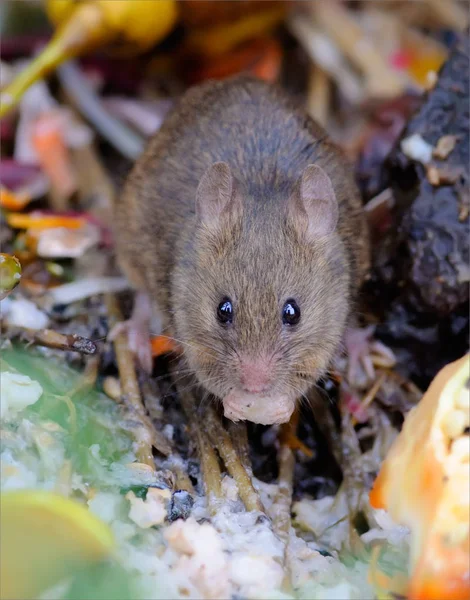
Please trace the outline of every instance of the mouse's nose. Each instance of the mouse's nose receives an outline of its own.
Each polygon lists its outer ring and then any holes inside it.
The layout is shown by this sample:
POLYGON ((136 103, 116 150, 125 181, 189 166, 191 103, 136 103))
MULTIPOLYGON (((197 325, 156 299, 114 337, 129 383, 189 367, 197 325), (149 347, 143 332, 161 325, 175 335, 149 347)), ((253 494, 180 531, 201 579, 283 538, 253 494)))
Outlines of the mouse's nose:
POLYGON ((252 393, 259 393, 269 390, 271 383, 271 360, 267 357, 259 357, 255 358, 251 357, 243 357, 240 362, 240 378, 241 384, 245 391, 252 393))

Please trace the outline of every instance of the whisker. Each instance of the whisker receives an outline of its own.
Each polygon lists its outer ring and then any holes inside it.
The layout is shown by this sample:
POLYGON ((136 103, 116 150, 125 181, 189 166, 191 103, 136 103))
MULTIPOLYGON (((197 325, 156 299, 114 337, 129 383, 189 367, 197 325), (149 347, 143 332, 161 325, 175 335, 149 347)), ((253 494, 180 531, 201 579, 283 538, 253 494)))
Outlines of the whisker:
POLYGON ((202 409, 205 404, 209 405, 212 402, 214 402, 215 398, 210 392, 205 391, 201 396, 201 397, 198 408, 196 409, 198 410, 202 409))
POLYGON ((158 381, 162 380, 166 378, 172 378, 173 375, 180 375, 184 376, 193 375, 194 373, 192 369, 188 368, 187 369, 173 370, 161 375, 153 377, 152 378, 153 381, 158 381))
MULTIPOLYGON (((200 383, 196 380, 193 381, 193 382, 183 387, 176 387, 176 390, 178 394, 182 393, 182 392, 190 390, 198 386, 199 384, 200 383)), ((181 378, 174 382, 172 383, 176 384, 179 380, 180 382, 182 378, 181 378)))
MULTIPOLYGON (((203 380, 204 381, 200 381, 194 377, 192 378, 194 382, 187 387, 193 387, 197 385, 202 386, 203 386, 210 382, 218 379, 218 377, 214 376, 215 377, 210 377, 203 380)), ((187 376, 188 375, 184 374, 179 377, 175 379, 172 378, 172 383, 175 385, 187 376)), ((187 388, 184 388, 180 391, 182 391, 187 388)))

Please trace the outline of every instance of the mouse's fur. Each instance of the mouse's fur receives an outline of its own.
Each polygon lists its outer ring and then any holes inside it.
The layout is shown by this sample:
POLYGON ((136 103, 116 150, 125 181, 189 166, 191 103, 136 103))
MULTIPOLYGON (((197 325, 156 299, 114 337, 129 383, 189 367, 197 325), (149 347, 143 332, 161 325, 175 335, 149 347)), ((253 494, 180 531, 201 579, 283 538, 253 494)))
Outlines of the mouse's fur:
POLYGON ((116 240, 119 260, 132 284, 150 294, 162 316, 164 328, 183 343, 188 365, 207 389, 222 398, 239 383, 239 358, 264 355, 271 364, 275 392, 296 391, 299 397, 327 368, 342 337, 352 301, 369 265, 367 228, 350 166, 322 129, 281 91, 251 77, 243 76, 222 82, 208 83, 192 89, 180 100, 133 169, 116 209, 116 240), (311 164, 319 165, 330 178, 339 207, 339 221, 335 232, 318 240, 304 241, 293 219, 286 218, 286 203, 298 193, 302 173, 311 164), (228 165, 233 183, 231 210, 213 222, 211 216, 217 205, 203 202, 196 216, 196 191, 203 175, 212 164, 222 161, 228 165), (281 325, 282 306, 287 298, 296 298, 302 312, 300 324, 292 328, 281 325), (222 327, 216 318, 216 308, 224 295, 234 301, 234 321, 232 327, 222 327))

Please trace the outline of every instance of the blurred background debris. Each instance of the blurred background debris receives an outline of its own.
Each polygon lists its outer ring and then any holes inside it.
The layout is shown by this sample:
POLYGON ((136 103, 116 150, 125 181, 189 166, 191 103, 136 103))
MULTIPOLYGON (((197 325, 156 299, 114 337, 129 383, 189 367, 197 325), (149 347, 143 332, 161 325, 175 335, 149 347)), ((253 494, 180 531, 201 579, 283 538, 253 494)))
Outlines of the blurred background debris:
MULTIPOLYGON (((367 494, 410 409, 416 406, 441 367, 464 356, 469 347, 469 73, 468 2, 457 0, 275 1, 138 0, 21 1, 0 3, 0 244, 2 388, 13 399, 2 430, 3 489, 46 486, 85 503, 110 525, 131 568, 149 577, 143 597, 233 597, 390 598, 408 593, 408 533, 370 505, 367 494), (243 71, 282 86, 326 129, 354 166, 371 231, 374 265, 360 299, 361 328, 350 344, 359 351, 338 357, 332 371, 286 428, 226 425, 211 408, 206 414, 187 401, 194 388, 174 362, 179 348, 159 337, 152 340, 153 372, 150 379, 133 366, 124 335, 112 344, 106 340, 111 323, 130 310, 129 285, 114 266, 111 205, 129 169, 177 99, 189 86, 210 79, 223 79, 243 71), (162 576, 180 584, 160 589, 162 576)), ((63 599, 91 586, 86 574, 55 593, 63 599)), ((95 578, 116 567, 91 564, 95 578)), ((118 589, 103 587, 103 594, 121 598, 118 589)), ((136 597, 124 579, 123 596, 136 597)))

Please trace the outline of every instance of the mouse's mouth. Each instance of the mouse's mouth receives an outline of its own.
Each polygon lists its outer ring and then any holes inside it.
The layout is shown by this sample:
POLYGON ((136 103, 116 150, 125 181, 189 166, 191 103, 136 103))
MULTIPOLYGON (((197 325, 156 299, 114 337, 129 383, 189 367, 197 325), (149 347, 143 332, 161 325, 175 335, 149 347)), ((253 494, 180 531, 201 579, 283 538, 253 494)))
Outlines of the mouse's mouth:
POLYGON ((247 420, 256 423, 267 425, 284 423, 289 421, 295 407, 295 397, 273 393, 253 393, 237 390, 232 390, 228 395, 223 398, 224 414, 226 417, 233 421, 247 420))

